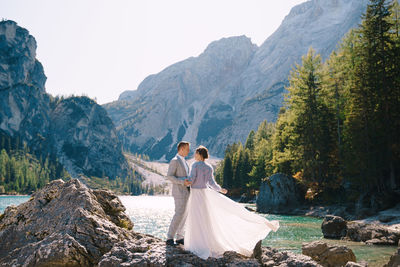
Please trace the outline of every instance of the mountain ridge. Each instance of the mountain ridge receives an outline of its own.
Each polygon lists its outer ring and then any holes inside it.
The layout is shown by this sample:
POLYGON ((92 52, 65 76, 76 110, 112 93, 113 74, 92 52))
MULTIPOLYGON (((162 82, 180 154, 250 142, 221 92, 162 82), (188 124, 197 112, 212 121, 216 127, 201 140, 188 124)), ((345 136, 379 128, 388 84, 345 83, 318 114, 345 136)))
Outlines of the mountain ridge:
POLYGON ((349 30, 358 24, 367 4, 366 0, 351 1, 347 0, 312 0, 293 7, 280 26, 260 47, 251 44, 251 49, 245 46, 236 45, 232 51, 226 41, 233 43, 244 36, 223 38, 210 44, 199 57, 185 60, 172 65, 160 72, 149 76, 139 85, 138 90, 130 93, 126 91, 121 95, 119 100, 104 105, 117 127, 118 134, 125 148, 133 152, 148 154, 154 159, 167 160, 174 155, 177 143, 181 139, 189 140, 194 146, 201 144, 206 145, 215 156, 222 156, 227 144, 245 140, 250 130, 257 128, 262 120, 275 121, 282 103, 289 72, 296 62, 300 62, 301 58, 311 45, 325 59, 335 49, 338 43, 349 30), (195 73, 188 70, 187 62, 195 62, 209 52, 207 48, 219 45, 229 48, 219 50, 218 60, 197 63, 192 69, 207 69, 211 72, 195 73), (227 59, 245 55, 243 64, 233 66, 227 59), (154 107, 155 105, 164 106, 164 116, 156 115, 162 111, 154 107), (183 105, 182 109, 173 111, 174 105, 183 105), (212 75, 212 70, 220 74, 228 74, 229 78, 222 75, 212 75), (199 100, 198 91, 203 91, 203 99, 199 100), (143 123, 144 119, 153 123, 143 123), (171 74, 171 68, 177 72, 171 74), (140 117, 131 115, 140 113, 140 117), (187 103, 189 107, 185 107, 183 103, 187 103))

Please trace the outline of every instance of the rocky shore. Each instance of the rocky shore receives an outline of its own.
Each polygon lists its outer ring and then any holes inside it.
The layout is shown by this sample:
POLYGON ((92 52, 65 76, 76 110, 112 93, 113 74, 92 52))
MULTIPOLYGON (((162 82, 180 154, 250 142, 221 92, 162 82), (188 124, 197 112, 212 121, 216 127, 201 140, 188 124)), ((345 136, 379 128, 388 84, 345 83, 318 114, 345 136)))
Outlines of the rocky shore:
POLYGON ((324 219, 321 228, 325 238, 349 240, 359 242, 364 242, 370 245, 386 245, 397 246, 400 241, 400 230, 395 227, 381 224, 371 223, 360 221, 347 221, 338 216, 328 215, 324 219))
POLYGON ((250 203, 255 202, 257 205, 257 211, 263 213, 286 215, 305 216, 309 216, 323 218, 328 215, 332 215, 339 216, 348 221, 357 221, 363 223, 370 223, 379 224, 400 230, 400 203, 396 202, 390 204, 397 203, 397 206, 386 209, 382 207, 391 207, 388 203, 384 205, 376 200, 370 200, 369 204, 364 203, 369 195, 363 194, 356 203, 347 203, 327 204, 321 200, 310 201, 305 199, 307 189, 293 177, 280 173, 275 173, 262 182, 258 195, 252 199, 247 199, 243 198, 238 201, 250 203))
MULTIPOLYGON (((0 215, 0 266, 156 266, 308 266, 367 266, 362 263, 357 263, 353 252, 345 247, 328 245, 320 241, 303 244, 303 254, 296 254, 289 251, 279 251, 275 248, 256 246, 253 257, 246 257, 230 250, 220 258, 211 258, 204 260, 189 252, 184 250, 182 246, 166 246, 165 241, 150 235, 135 232, 133 223, 125 212, 125 208, 118 197, 109 190, 91 190, 76 178, 67 182, 60 180, 53 181, 32 195, 30 200, 18 206, 7 207, 4 213, 0 215), (336 262, 341 262, 341 265, 331 265, 336 262)), ((400 256, 395 254, 391 260, 395 263, 386 266, 396 266, 400 256)))
POLYGON ((369 245, 382 245, 397 246, 400 241, 400 202, 394 207, 382 211, 368 210, 364 207, 358 205, 355 211, 351 205, 311 206, 300 200, 304 198, 304 189, 298 184, 294 178, 278 173, 265 180, 262 184, 257 200, 257 211, 278 214, 305 216, 324 218, 321 228, 325 238, 336 239, 341 239, 359 242, 363 242, 369 245))
MULTIPOLYGON (((326 215, 321 226, 322 231, 325 238, 348 240, 359 242, 363 242, 369 245, 382 245, 397 246, 399 247, 390 260, 385 266, 388 267, 400 266, 400 231, 396 219, 390 220, 392 223, 388 225, 388 222, 384 223, 380 221, 379 223, 371 218, 361 221, 347 221, 338 216, 326 215)), ((376 216, 377 219, 383 214, 376 216)), ((304 254, 312 256, 312 255, 303 252, 304 254)))
POLYGON ((245 257, 234 252, 226 252, 222 258, 203 260, 180 247, 165 246, 165 241, 150 235, 135 232, 133 224, 125 212, 125 208, 117 196, 110 191, 89 189, 77 179, 73 179, 67 182, 60 180, 53 181, 32 195, 30 200, 18 206, 7 207, 4 213, 0 215, 0 266, 170 266, 321 266, 310 257, 289 252, 283 252, 267 247, 262 247, 255 251, 255 257, 251 258, 245 257))

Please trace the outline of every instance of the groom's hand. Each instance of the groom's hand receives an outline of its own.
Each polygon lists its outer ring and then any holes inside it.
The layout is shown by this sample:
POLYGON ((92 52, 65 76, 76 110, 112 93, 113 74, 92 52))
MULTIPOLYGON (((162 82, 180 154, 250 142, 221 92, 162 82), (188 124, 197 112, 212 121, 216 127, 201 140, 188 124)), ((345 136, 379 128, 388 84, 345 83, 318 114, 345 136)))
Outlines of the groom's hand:
POLYGON ((227 193, 227 189, 223 188, 219 191, 223 194, 226 194, 227 193))
POLYGON ((184 184, 185 186, 189 186, 193 183, 191 182, 187 179, 184 180, 184 184))

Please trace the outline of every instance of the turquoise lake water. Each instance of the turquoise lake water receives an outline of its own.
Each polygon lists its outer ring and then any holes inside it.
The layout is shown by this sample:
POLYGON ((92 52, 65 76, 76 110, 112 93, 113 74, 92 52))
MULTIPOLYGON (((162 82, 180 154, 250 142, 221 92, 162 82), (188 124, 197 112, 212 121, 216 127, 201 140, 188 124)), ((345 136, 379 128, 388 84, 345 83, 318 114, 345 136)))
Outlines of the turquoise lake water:
MULTIPOLYGON (((356 256, 357 261, 364 260, 368 262, 370 266, 382 266, 389 261, 390 256, 395 252, 396 247, 382 246, 372 246, 364 245, 363 243, 324 239, 322 235, 321 228, 322 219, 303 216, 289 216, 260 214, 270 220, 280 220, 280 229, 276 232, 271 232, 263 241, 263 245, 268 246, 282 250, 289 250, 297 253, 301 253, 301 246, 303 242, 310 242, 316 240, 322 240, 332 244, 344 245, 352 249, 356 256)), ((169 224, 173 215, 174 209, 174 202, 172 197, 166 196, 120 196, 120 199, 127 209, 127 213, 133 222, 135 231, 154 235, 165 240, 169 224)), ((8 205, 17 205, 29 200, 30 196, 0 196, 0 212, 1 214, 8 205)))

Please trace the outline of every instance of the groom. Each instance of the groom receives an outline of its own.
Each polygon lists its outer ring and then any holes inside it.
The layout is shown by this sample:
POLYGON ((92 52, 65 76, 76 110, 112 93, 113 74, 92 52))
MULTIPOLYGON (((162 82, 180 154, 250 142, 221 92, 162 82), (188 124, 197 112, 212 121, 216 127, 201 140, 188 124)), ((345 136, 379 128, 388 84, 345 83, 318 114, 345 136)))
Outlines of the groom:
POLYGON ((189 195, 190 188, 188 187, 192 183, 187 180, 187 178, 189 175, 189 167, 185 159, 185 157, 189 154, 190 150, 190 143, 182 141, 178 145, 178 153, 171 161, 169 165, 167 176, 166 178, 172 182, 172 196, 174 197, 175 207, 175 213, 173 217, 168 231, 166 245, 174 245, 174 238, 176 233, 177 238, 176 243, 184 245, 184 227, 187 215, 186 206, 189 195))

